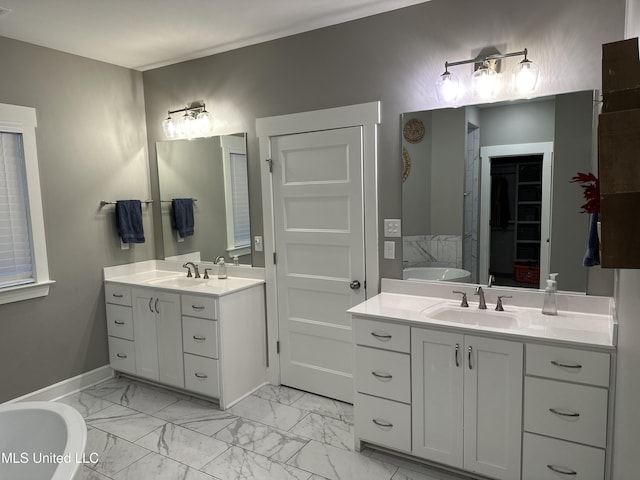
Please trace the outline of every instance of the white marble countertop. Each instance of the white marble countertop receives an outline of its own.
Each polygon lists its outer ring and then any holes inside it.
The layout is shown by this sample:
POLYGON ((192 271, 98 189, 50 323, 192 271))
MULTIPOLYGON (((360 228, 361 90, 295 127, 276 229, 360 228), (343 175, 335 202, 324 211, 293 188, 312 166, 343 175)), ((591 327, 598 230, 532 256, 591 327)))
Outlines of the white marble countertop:
POLYGON ((228 278, 224 279, 217 279, 217 266, 203 262, 200 268, 202 274, 204 267, 213 268, 209 279, 199 278, 187 278, 185 269, 181 267, 181 262, 161 261, 147 261, 114 267, 108 267, 104 269, 104 281, 134 286, 154 288, 182 293, 204 294, 218 296, 227 295, 245 289, 264 284, 265 279, 261 278, 263 269, 255 269, 251 267, 241 267, 227 266, 228 278))
MULTIPOLYGON (((523 341, 532 340, 580 346, 614 349, 616 344, 617 330, 613 311, 606 313, 603 308, 580 311, 559 309, 556 316, 542 315, 541 309, 528 306, 516 306, 504 303, 504 312, 494 312, 494 306, 487 297, 487 310, 478 311, 478 304, 470 294, 468 308, 460 307, 460 300, 443 296, 429 296, 428 288, 424 294, 407 294, 385 291, 350 309, 350 313, 355 316, 405 323, 416 326, 459 331, 463 333, 480 334, 485 333, 498 337, 516 339, 523 341), (464 321, 448 321, 432 318, 444 309, 469 317, 464 321), (484 312, 489 315, 487 323, 480 320, 477 323, 473 320, 484 312), (491 322, 504 319, 510 326, 500 326, 500 322, 491 322)), ((594 300, 584 296, 585 304, 594 300)), ((579 303, 579 298, 571 301, 579 303)), ((435 295, 443 294, 436 290, 435 295)), ((398 288, 390 288, 387 290, 398 290, 398 288)), ((508 294, 505 290, 500 294, 508 294)))

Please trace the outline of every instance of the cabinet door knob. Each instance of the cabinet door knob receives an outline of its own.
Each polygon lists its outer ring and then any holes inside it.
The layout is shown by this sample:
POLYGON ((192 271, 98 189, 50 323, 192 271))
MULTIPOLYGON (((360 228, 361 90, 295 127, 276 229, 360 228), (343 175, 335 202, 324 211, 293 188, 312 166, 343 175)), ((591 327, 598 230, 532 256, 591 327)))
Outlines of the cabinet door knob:
POLYGON ((156 313, 160 313, 158 308, 159 298, 156 298, 155 302, 154 306, 155 304, 155 311, 156 313))
POLYGON ((151 313, 152 312, 153 314, 153 309, 152 305, 153 297, 150 297, 148 306, 151 313))
POLYGON ((355 280, 350 283, 350 288, 353 290, 357 290, 361 288, 361 283, 359 282, 361 281, 355 280))
POLYGON ((472 362, 472 346, 469 346, 468 349, 468 366, 471 371, 473 369, 472 362))
POLYGON ((456 367, 458 367, 460 366, 459 359, 459 353, 460 345, 457 343, 456 342, 455 349, 455 361, 456 367))

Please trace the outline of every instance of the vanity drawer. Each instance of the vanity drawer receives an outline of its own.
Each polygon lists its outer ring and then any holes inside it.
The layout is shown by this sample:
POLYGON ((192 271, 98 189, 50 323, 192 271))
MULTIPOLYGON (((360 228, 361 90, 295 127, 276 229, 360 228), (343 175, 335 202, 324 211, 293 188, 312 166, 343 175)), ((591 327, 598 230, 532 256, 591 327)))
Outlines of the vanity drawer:
POLYGON ((407 403, 411 402, 410 379, 410 358, 408 354, 386 351, 367 347, 357 346, 356 351, 356 372, 355 381, 357 391, 385 398, 407 403))
POLYGON ((410 327, 406 325, 380 321, 359 318, 355 317, 353 321, 354 335, 354 342, 358 345, 371 346, 383 349, 407 353, 410 353, 410 327))
POLYGON ((131 288, 127 286, 117 284, 105 283, 105 299, 107 303, 129 306, 133 305, 132 304, 132 299, 131 288))
POLYGON ((134 342, 109 336, 108 339, 109 354, 111 367, 115 370, 134 374, 136 373, 135 362, 135 355, 134 342))
POLYGON ((217 321, 190 317, 186 316, 182 318, 183 340, 183 348, 184 352, 211 358, 218 358, 218 326, 217 321))
POLYGON ((578 442, 599 447, 606 448, 608 391, 602 388, 572 384, 537 378, 525 377, 524 427, 526 431, 578 442))
POLYGON ((209 319, 213 320, 217 319, 217 302, 216 298, 203 296, 191 295, 182 295, 182 300, 181 304, 182 314, 190 316, 209 319))
POLYGON ((218 360, 207 358, 185 353, 184 356, 185 380, 185 389, 212 397, 219 398, 218 367, 218 360))
POLYGON ((523 437, 523 471, 522 480, 557 480, 565 478, 572 478, 578 480, 600 480, 604 479, 605 463, 605 450, 536 435, 525 433, 523 437))
POLYGON ((355 430, 360 439, 391 448, 407 452, 411 452, 411 410, 409 405, 358 393, 355 398, 355 430))
POLYGON ((131 307, 107 303, 106 306, 106 314, 108 331, 108 335, 130 340, 134 340, 133 331, 133 311, 131 307))
POLYGON ((527 344, 526 349, 526 374, 533 375, 607 387, 609 387, 610 355, 606 353, 543 345, 527 344))

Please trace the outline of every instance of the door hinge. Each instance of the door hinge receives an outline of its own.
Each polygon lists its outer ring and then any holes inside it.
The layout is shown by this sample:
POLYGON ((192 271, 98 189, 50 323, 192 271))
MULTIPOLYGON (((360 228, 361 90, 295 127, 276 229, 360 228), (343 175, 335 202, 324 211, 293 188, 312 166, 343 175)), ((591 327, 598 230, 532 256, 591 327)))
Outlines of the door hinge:
POLYGON ((273 255, 273 263, 275 266, 276 262, 276 252, 274 252, 273 255))
POLYGON ((280 354, 280 342, 278 341, 276 341, 276 353, 279 354, 280 354))
POLYGON ((269 166, 269 172, 272 173, 273 171, 273 159, 270 158, 265 160, 267 162, 269 166))

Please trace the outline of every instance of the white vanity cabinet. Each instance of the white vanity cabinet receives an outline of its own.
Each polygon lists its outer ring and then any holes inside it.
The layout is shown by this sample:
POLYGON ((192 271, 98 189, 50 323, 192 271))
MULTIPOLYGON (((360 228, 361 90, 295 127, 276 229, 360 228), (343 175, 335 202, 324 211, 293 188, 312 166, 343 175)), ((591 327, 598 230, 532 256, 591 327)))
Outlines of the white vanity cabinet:
POLYGON ((411 327, 412 400, 412 453, 419 457, 499 479, 512 480, 520 477, 521 457, 521 443, 523 343, 470 335, 411 327))
POLYGON ((158 381, 164 384, 184 389, 184 380, 180 300, 180 295, 158 289, 146 288, 133 288, 132 292, 134 336, 135 342, 136 375, 148 379, 158 381))
POLYGON ((611 359, 609 353, 546 345, 528 344, 526 348, 526 362, 527 366, 525 379, 523 457, 523 480, 542 480, 562 478, 593 480, 606 478, 606 450, 608 443, 608 420, 610 416, 609 396, 611 359))
POLYGON ((105 279, 105 294, 109 344, 110 365, 113 369, 164 385, 182 389, 191 394, 218 400, 221 408, 226 409, 266 383, 266 338, 264 281, 256 279, 232 278, 226 280, 211 279, 210 294, 202 283, 194 281, 192 289, 187 282, 174 282, 175 276, 168 275, 170 288, 143 283, 164 278, 162 272, 151 271, 141 275, 121 276, 116 280, 105 279))

